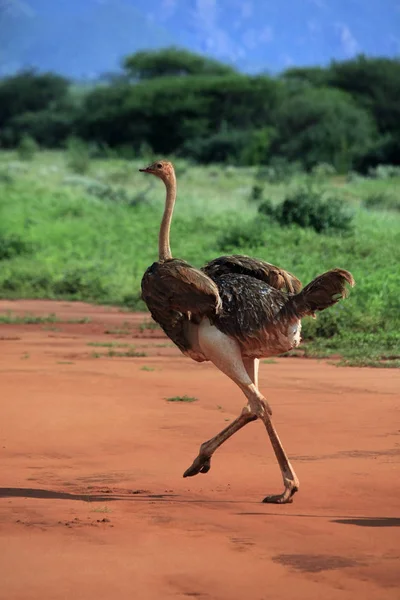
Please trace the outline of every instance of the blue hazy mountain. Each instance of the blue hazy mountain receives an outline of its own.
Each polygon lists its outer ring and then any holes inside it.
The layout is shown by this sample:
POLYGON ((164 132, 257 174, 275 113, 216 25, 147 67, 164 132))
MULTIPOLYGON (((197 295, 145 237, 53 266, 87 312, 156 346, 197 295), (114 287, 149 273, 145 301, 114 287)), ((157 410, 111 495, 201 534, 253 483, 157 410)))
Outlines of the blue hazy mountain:
POLYGON ((74 78, 93 78, 103 73, 117 70, 122 56, 138 50, 176 45, 209 55, 249 72, 267 71, 275 72, 293 65, 325 64, 332 59, 342 60, 358 54, 400 56, 400 0, 262 0, 0 0, 0 76, 30 66, 43 70, 53 70, 74 78))

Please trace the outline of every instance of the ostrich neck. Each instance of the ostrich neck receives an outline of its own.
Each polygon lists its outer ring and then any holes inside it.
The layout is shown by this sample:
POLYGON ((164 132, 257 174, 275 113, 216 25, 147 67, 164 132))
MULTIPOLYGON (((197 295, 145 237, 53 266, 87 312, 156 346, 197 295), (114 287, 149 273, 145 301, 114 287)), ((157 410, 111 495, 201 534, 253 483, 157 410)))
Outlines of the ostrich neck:
POLYGON ((165 182, 166 190, 166 197, 164 213, 161 223, 159 237, 159 260, 164 261, 172 258, 170 246, 170 230, 177 189, 175 175, 172 179, 165 182))

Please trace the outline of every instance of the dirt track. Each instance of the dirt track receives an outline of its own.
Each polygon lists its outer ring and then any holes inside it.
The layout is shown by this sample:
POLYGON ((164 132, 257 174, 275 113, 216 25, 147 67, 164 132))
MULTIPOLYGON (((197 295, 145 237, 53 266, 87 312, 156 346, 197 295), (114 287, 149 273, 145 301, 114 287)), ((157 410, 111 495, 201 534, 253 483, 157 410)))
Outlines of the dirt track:
POLYGON ((261 366, 261 387, 274 409, 274 421, 302 484, 291 506, 262 505, 260 501, 267 493, 282 492, 279 470, 262 425, 251 423, 214 455, 210 474, 184 480, 181 475, 195 457, 199 444, 221 429, 239 413, 243 400, 236 386, 209 364, 199 365, 185 358, 157 332, 137 329, 145 317, 81 304, 2 301, 0 312, 48 314, 53 312, 64 321, 90 315, 90 324, 62 323, 30 325, 0 325, 0 440, 1 462, 0 503, 0 600, 83 600, 196 598, 214 600, 392 600, 400 598, 399 493, 400 436, 399 407, 400 372, 396 370, 348 369, 305 359, 282 359, 261 366), (109 348, 88 346, 89 342, 133 343, 146 357, 105 356, 109 348), (199 398, 193 403, 168 403, 165 398, 185 394, 199 398))

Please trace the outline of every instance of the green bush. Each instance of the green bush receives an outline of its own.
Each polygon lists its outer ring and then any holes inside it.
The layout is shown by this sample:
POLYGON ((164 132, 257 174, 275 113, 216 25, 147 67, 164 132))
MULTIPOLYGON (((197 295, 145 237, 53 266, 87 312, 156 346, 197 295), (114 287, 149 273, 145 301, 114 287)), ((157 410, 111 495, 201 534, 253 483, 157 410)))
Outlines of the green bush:
POLYGON ((319 180, 320 179, 322 180, 331 177, 336 174, 336 170, 334 166, 328 163, 317 163, 311 170, 311 174, 314 178, 319 180))
POLYGON ((363 206, 368 209, 377 210, 391 210, 400 211, 400 195, 396 195, 392 193, 378 191, 370 193, 363 201, 363 206))
POLYGON ((400 166, 394 165, 388 165, 380 164, 375 167, 370 168, 368 172, 369 176, 376 179, 384 179, 382 180, 390 179, 394 177, 400 177, 400 166))
POLYGON ((259 183, 255 183, 252 188, 249 199, 253 202, 258 202, 262 199, 264 191, 264 186, 259 183))
POLYGON ((302 172, 302 165, 297 161, 289 161, 285 158, 280 156, 276 156, 271 158, 267 166, 260 166, 257 172, 256 179, 260 181, 264 181, 273 184, 280 183, 291 180, 302 172))
POLYGON ((185 143, 183 150, 185 157, 191 158, 200 163, 206 164, 211 163, 222 163, 226 162, 240 165, 243 149, 250 142, 251 133, 247 131, 229 130, 224 130, 203 139, 193 139, 185 143))
POLYGON ((79 174, 83 174, 87 173, 90 167, 90 155, 88 147, 83 140, 81 140, 78 138, 72 137, 67 140, 67 164, 69 169, 75 173, 79 174))
POLYGON ((0 261, 14 258, 18 256, 23 255, 29 254, 32 250, 32 245, 17 234, 9 234, 0 232, 0 261))
POLYGON ((376 137, 376 130, 374 121, 368 111, 361 108, 345 93, 340 90, 329 88, 315 88, 310 87, 299 90, 296 94, 290 95, 284 100, 277 111, 276 124, 278 133, 272 147, 273 151, 283 156, 288 160, 295 160, 301 157, 302 164, 307 170, 322 162, 331 164, 340 172, 347 172, 353 165, 357 159, 369 150, 376 137))
POLYGON ((95 299, 105 295, 107 292, 107 286, 104 280, 104 274, 93 267, 72 267, 64 272, 60 278, 54 282, 53 287, 54 292, 57 296, 68 297, 74 297, 78 299, 88 298, 95 299))
POLYGON ((11 184, 14 182, 14 178, 12 174, 10 173, 8 169, 4 168, 0 168, 0 184, 11 184))
POLYGON ((103 183, 95 182, 90 184, 86 187, 86 191, 90 194, 102 200, 114 202, 129 202, 129 196, 126 190, 122 187, 116 187, 103 183))
POLYGON ((34 157, 39 148, 38 144, 36 142, 32 137, 28 135, 24 135, 21 139, 18 145, 17 149, 18 159, 25 161, 31 161, 34 157))
POLYGON ((306 186, 295 189, 289 193, 281 204, 275 207, 268 199, 259 205, 259 213, 263 214, 276 221, 282 226, 286 226, 294 224, 304 228, 312 228, 318 233, 323 233, 331 231, 337 231, 346 232, 352 230, 353 215, 346 206, 342 199, 332 194, 328 194, 310 186, 306 186))
POLYGON ((221 235, 217 242, 218 249, 223 252, 228 252, 236 248, 256 248, 265 245, 265 229, 263 219, 259 218, 245 223, 235 223, 221 235))

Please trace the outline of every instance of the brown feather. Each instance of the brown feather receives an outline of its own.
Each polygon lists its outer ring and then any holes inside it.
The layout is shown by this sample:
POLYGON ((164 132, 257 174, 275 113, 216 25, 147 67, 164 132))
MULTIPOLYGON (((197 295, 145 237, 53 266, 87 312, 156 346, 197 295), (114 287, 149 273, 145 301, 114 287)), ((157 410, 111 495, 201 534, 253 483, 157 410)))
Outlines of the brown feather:
POLYGON ((352 275, 348 271, 337 268, 318 276, 313 280, 299 293, 290 298, 285 307, 285 312, 291 312, 299 318, 309 315, 313 315, 314 311, 321 311, 334 305, 341 299, 347 296, 346 283, 353 287, 355 283, 352 275))
POLYGON ((208 276, 215 280, 223 275, 230 274, 235 274, 246 275, 264 282, 276 289, 292 293, 296 293, 300 291, 302 286, 300 281, 293 275, 287 271, 267 262, 242 255, 233 255, 229 256, 223 256, 213 260, 206 264, 202 269, 208 276))
POLYGON ((221 300, 217 286, 206 274, 180 259, 171 259, 164 261, 156 262, 147 269, 142 279, 142 297, 149 309, 153 318, 162 328, 174 343, 183 351, 187 350, 190 346, 185 334, 185 322, 192 320, 198 321, 205 316, 211 317, 219 313, 221 309, 221 300))

